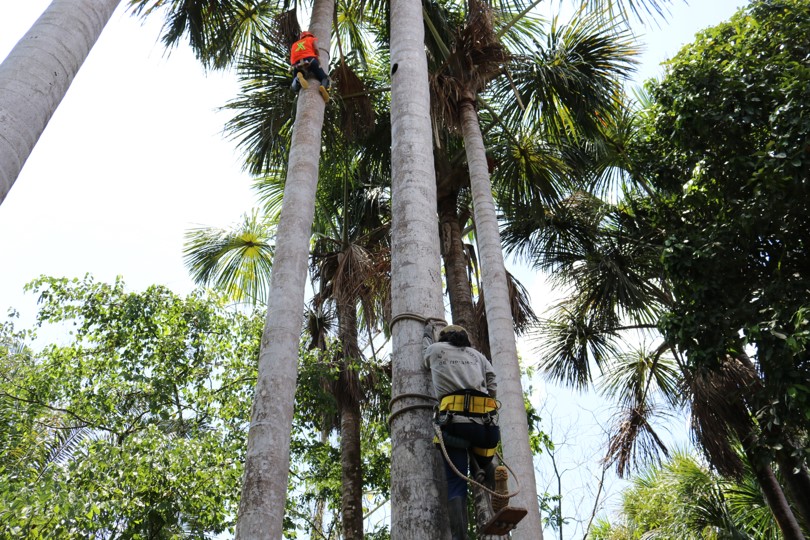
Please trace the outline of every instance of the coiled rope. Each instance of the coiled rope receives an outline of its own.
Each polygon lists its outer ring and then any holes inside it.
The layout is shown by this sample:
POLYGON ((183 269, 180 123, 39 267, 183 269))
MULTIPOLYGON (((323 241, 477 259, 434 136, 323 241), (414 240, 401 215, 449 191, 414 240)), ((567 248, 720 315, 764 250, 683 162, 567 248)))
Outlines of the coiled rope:
MULTIPOLYGON (((404 406, 395 411, 392 411, 388 417, 387 422, 390 425, 393 418, 406 411, 417 409, 433 409, 437 402, 436 398, 430 395, 415 393, 406 393, 395 396, 389 401, 389 410, 393 409, 393 404, 401 399, 410 398, 419 398, 429 401, 430 403, 415 404, 404 406)), ((444 319, 436 317, 424 317, 415 313, 403 312, 393 316, 388 326, 393 329, 394 325, 401 320, 408 319, 414 320, 426 324, 433 321, 447 324, 444 319)))

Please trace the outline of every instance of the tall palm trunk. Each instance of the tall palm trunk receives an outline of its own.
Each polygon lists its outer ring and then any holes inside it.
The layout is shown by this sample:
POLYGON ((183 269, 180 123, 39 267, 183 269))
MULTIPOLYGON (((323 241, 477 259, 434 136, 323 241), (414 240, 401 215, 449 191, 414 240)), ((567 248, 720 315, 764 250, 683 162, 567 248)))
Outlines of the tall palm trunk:
POLYGON ((54 0, 17 44, 0 66, 0 203, 1 205, 42 133, 70 86, 75 76, 121 0, 54 0))
POLYGON ((776 456, 780 471, 784 479, 794 504, 800 514, 806 528, 810 529, 810 475, 802 460, 797 457, 794 453, 797 449, 790 447, 777 451, 776 456))
POLYGON ((444 263, 447 286, 453 323, 462 326, 466 329, 473 347, 478 347, 478 331, 476 323, 475 312, 463 242, 457 207, 458 192, 455 191, 440 199, 438 204, 441 229, 441 250, 444 263))
MULTIPOLYGON (((244 475, 235 537, 246 540, 259 539, 281 540, 282 536, 290 457, 290 443, 297 375, 298 349, 302 326, 310 235, 314 216, 321 138, 325 104, 319 94, 316 84, 299 93, 280 219, 278 227, 265 326, 259 354, 258 375, 249 430, 244 475)), ((321 64, 328 69, 328 53, 334 4, 333 0, 316 0, 313 7, 310 29, 319 39, 321 64)))
POLYGON ((755 452, 751 448, 750 442, 743 440, 742 444, 751 467, 768 504, 781 531, 785 540, 805 540, 803 533, 782 489, 777 480, 773 471, 768 463, 759 459, 755 452))
POLYGON ((520 540, 533 540, 542 539, 542 527, 536 489, 535 473, 528 435, 528 425, 521 381, 507 281, 494 202, 479 121, 471 98, 460 104, 461 123, 470 176, 484 295, 493 363, 498 377, 498 398, 502 404, 499 414, 505 460, 520 480, 520 491, 513 504, 528 508, 528 515, 522 520, 513 534, 513 538, 520 540))
MULTIPOLYGON (((417 0, 391 0, 390 8, 392 84, 391 88, 392 184, 392 313, 394 317, 408 313, 423 317, 441 317, 443 313, 439 264, 440 260, 435 210, 437 202, 430 119, 428 80, 421 1, 417 0)), ((424 324, 412 318, 398 318, 392 330, 393 398, 391 426, 392 450, 391 480, 392 518, 391 537, 400 540, 439 540, 448 536, 448 524, 443 508, 441 463, 432 443, 433 436, 430 403, 421 397, 399 397, 408 394, 429 395, 433 393, 429 372, 422 365, 421 341, 424 324), (412 405, 418 406, 400 413, 396 412, 412 405)))
POLYGON ((357 333, 357 310, 355 304, 344 300, 338 302, 339 336, 342 348, 342 363, 339 381, 340 389, 335 393, 339 404, 340 424, 341 428, 340 437, 342 491, 341 495, 343 534, 344 540, 363 540, 363 510, 362 505, 363 483, 361 459, 361 438, 360 434, 361 414, 359 395, 360 384, 357 369, 351 364, 359 359, 359 351, 357 333))

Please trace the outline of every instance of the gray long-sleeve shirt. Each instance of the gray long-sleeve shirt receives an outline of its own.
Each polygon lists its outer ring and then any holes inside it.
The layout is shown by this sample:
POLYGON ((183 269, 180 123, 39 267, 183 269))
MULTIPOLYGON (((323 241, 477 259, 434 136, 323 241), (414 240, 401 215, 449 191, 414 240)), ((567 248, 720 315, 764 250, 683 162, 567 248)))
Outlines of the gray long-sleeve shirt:
POLYGON ((496 398, 497 385, 495 373, 490 363, 484 355, 470 347, 458 347, 446 342, 424 343, 424 364, 426 368, 430 369, 434 388, 437 398, 466 389, 474 390, 488 394, 491 398, 496 398))

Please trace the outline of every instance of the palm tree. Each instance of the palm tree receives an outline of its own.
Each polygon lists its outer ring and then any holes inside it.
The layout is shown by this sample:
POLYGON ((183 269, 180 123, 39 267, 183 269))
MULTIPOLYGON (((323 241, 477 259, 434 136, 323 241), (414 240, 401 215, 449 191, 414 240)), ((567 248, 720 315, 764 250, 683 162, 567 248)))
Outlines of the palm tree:
MULTIPOLYGON (((529 487, 517 503, 529 507, 529 517, 519 525, 518 532, 533 538, 541 528, 534 483, 534 470, 529 443, 514 333, 513 310, 510 302, 508 277, 504 265, 489 174, 492 157, 486 155, 477 110, 479 101, 487 110, 487 116, 511 144, 521 142, 515 135, 524 123, 535 133, 538 125, 562 126, 587 135, 593 135, 593 112, 605 114, 612 106, 617 80, 629 64, 626 58, 632 51, 620 36, 612 36, 602 27, 582 25, 581 31, 559 35, 556 23, 549 34, 550 48, 535 52, 522 44, 538 40, 531 32, 536 24, 523 13, 514 16, 499 12, 506 36, 514 51, 506 50, 493 28, 493 13, 481 2, 471 2, 461 31, 443 31, 454 38, 450 45, 438 46, 439 65, 432 77, 438 112, 450 126, 459 125, 464 139, 473 201, 477 236, 489 335, 492 356, 505 390, 498 392, 502 401, 501 418, 505 454, 529 487), (478 97, 493 81, 496 101, 491 105, 478 97), (521 109, 513 106, 516 94, 518 102, 529 104, 526 110, 543 111, 544 116, 521 115, 521 109), (544 54, 555 56, 555 62, 543 62, 544 54), (514 72, 516 81, 505 72, 504 65, 514 72), (522 21, 519 31, 514 31, 516 21, 522 21), (567 57, 578 62, 560 62, 567 57)), ((524 178, 542 185, 565 170, 557 160, 546 159, 546 172, 533 167, 509 167, 524 178)), ((554 199, 561 186, 543 190, 547 199, 554 199)), ((442 33, 437 30, 432 36, 435 41, 442 42, 442 33)), ((554 130, 546 129, 547 136, 555 136, 554 130)), ((455 253, 451 246, 444 249, 448 253, 455 253)), ((507 193, 522 192, 514 187, 507 193)), ((432 29, 440 24, 431 22, 432 29)), ((444 178, 440 188, 448 183, 444 178)), ((522 151, 513 155, 527 155, 522 151)))
MULTIPOLYGON (((376 299, 382 291, 388 293, 389 276, 387 167, 382 160, 388 126, 384 121, 371 126, 359 100, 341 97, 355 90, 348 62, 335 72, 335 99, 329 113, 331 117, 322 134, 323 145, 327 149, 321 162, 321 175, 326 181, 320 182, 316 200, 315 223, 312 233, 312 280, 319 287, 310 314, 310 333, 324 365, 325 388, 335 398, 340 422, 331 426, 340 430, 341 468, 343 472, 342 509, 343 534, 348 538, 361 538, 363 533, 363 480, 360 450, 361 406, 367 391, 362 389, 358 368, 361 360, 358 323, 363 322, 370 335, 377 326, 378 314, 384 302, 376 299), (322 314, 337 312, 338 347, 328 347, 327 329, 322 314), (333 381, 331 372, 339 375, 333 381)), ((288 76, 283 66, 284 47, 272 47, 258 55, 251 55, 240 63, 244 92, 228 106, 239 111, 229 127, 244 149, 248 165, 256 174, 267 174, 256 183, 268 217, 260 221, 253 216, 234 231, 204 229, 191 231, 187 245, 187 261, 197 281, 235 292, 231 298, 256 297, 244 293, 269 277, 270 257, 269 238, 276 235, 277 210, 282 203, 279 189, 284 183, 285 149, 290 146, 288 76), (252 277, 255 283, 247 283, 242 277, 252 277)))
MULTIPOLYGON (((250 425, 244 477, 236 534, 237 538, 281 538, 290 458, 290 441, 297 373, 299 336, 301 332, 310 232, 314 217, 321 135, 325 105, 314 85, 299 94, 287 169, 287 177, 277 235, 266 322, 261 344, 258 376, 250 425)), ((328 47, 330 41, 334 2, 327 0, 319 0, 314 3, 309 30, 317 36, 322 47, 320 57, 322 65, 329 66, 328 47)))
POLYGON ((764 539, 777 540, 781 535, 750 470, 738 481, 730 481, 714 473, 696 458, 679 451, 663 464, 649 467, 631 480, 632 484, 622 495, 620 521, 615 524, 603 519, 592 533, 594 540, 620 540, 642 537, 691 540, 729 538, 744 540, 764 539))
POLYGON ((393 363, 391 432, 392 442, 391 484, 393 538, 434 538, 448 527, 441 503, 439 463, 433 444, 430 414, 431 402, 422 397, 407 396, 432 396, 432 387, 428 372, 422 366, 421 341, 424 323, 418 318, 427 317, 443 318, 439 264, 440 257, 435 216, 436 188, 432 148, 427 64, 421 2, 414 0, 391 0, 390 5, 391 96, 392 232, 392 339, 393 363))
POLYGON ((0 205, 3 202, 38 140, 67 91, 82 64, 121 0, 54 0, 17 44, 0 66, 0 116, 3 120, 0 138, 0 205))

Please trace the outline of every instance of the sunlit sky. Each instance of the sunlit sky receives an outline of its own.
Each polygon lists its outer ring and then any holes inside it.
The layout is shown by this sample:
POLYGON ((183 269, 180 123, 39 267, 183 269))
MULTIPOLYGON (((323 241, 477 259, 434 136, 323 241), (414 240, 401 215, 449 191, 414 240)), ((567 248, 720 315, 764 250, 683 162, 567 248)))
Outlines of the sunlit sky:
MULTIPOLYGON (((184 44, 167 55, 158 39, 162 22, 156 18, 144 23, 125 12, 123 1, 89 56, 0 209, 0 317, 12 306, 22 312, 18 327, 30 326, 35 312, 35 297, 23 293, 23 285, 39 275, 80 277, 89 272, 102 281, 111 281, 121 274, 131 289, 141 289, 155 282, 166 285, 181 294, 194 288, 181 261, 184 232, 199 225, 229 226, 254 204, 249 175, 241 171, 241 160, 235 144, 221 134, 228 114, 217 110, 239 91, 233 73, 205 73, 184 44)), ((744 2, 740 0, 693 1, 692 6, 675 0, 666 22, 637 29, 643 51, 637 81, 662 74, 660 63, 674 55, 698 31, 729 18, 744 2)), ((47 6, 49 0, 0 0, 0 58, 4 58, 47 6)), ((596 421, 584 400, 556 394, 548 401, 555 414, 584 425, 596 421)), ((524 269, 512 268, 530 290, 538 312, 547 304, 547 289, 542 278, 524 269)), ((567 419, 557 418, 557 432, 565 427, 567 419)))

